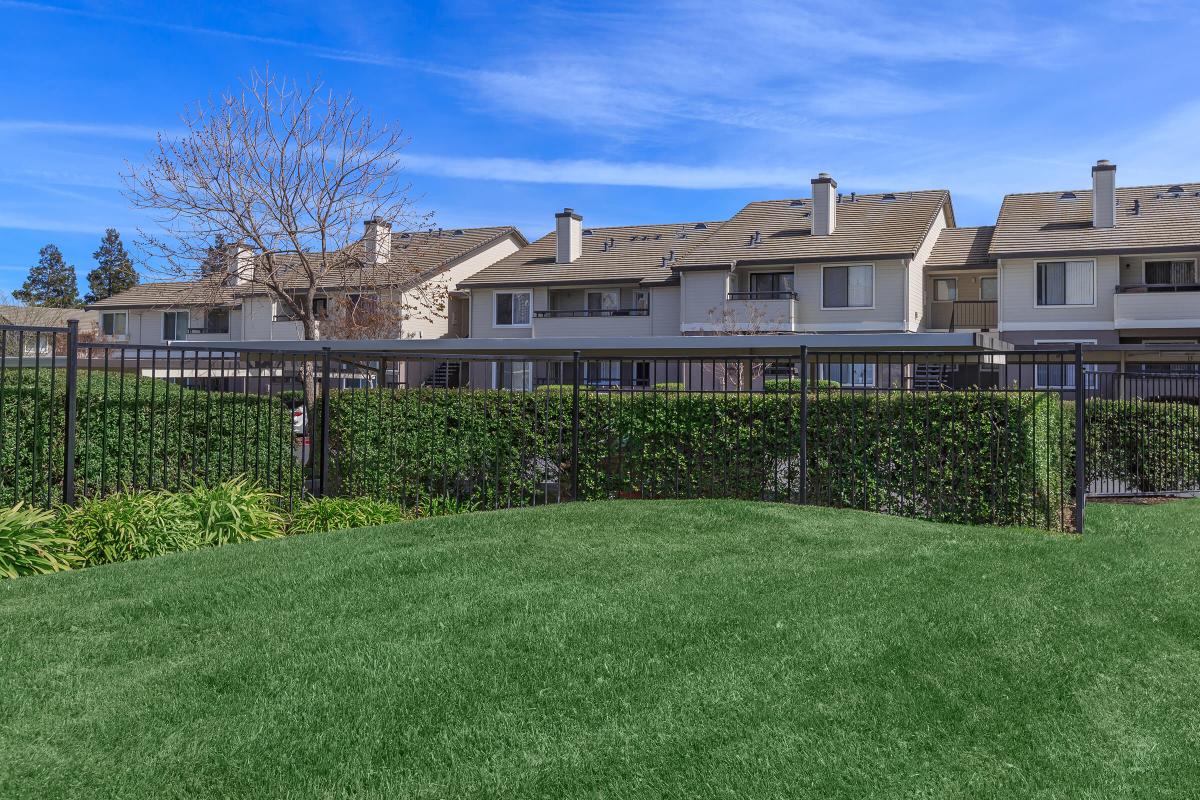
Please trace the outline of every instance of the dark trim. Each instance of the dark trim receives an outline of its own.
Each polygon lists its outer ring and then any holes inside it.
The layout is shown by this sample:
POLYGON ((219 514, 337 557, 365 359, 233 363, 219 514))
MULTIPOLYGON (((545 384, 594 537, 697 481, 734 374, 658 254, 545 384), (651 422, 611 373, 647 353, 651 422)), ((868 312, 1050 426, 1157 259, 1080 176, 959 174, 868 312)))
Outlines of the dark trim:
POLYGON ((1091 172, 1094 173, 1099 172, 1116 171, 1116 164, 1097 164, 1091 167, 1091 172))
POLYGON ((837 188, 838 184, 832 177, 817 177, 810 180, 811 185, 828 184, 833 188, 837 188))
POLYGON ((552 288, 560 286, 620 285, 637 286, 645 277, 632 277, 624 276, 613 278, 592 278, 565 280, 509 281, 481 283, 460 283, 459 287, 466 290, 477 289, 517 289, 526 290, 534 288, 552 288))
POLYGON ((582 221, 582 217, 580 214, 576 213, 570 208, 564 208, 564 210, 555 214, 555 219, 569 217, 575 220, 582 221))

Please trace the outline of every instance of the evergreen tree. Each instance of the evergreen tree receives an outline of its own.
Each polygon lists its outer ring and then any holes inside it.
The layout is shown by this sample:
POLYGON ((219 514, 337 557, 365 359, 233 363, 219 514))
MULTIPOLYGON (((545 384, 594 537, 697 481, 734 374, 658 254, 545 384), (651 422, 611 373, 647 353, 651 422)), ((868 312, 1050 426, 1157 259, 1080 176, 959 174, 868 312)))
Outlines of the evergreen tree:
POLYGON ((39 260, 37 265, 31 267, 29 274, 21 289, 12 293, 14 298, 28 305, 53 308, 73 308, 79 306, 79 299, 75 268, 71 265, 66 264, 60 251, 54 244, 48 244, 39 251, 39 260))
POLYGON ((90 290, 84 302, 93 303, 124 291, 138 284, 138 275, 116 229, 108 228, 97 251, 92 254, 98 265, 86 275, 90 290))
POLYGON ((200 275, 207 276, 213 274, 223 273, 226 268, 224 251, 227 243, 222 233, 216 233, 212 246, 208 246, 205 256, 200 265, 200 275))

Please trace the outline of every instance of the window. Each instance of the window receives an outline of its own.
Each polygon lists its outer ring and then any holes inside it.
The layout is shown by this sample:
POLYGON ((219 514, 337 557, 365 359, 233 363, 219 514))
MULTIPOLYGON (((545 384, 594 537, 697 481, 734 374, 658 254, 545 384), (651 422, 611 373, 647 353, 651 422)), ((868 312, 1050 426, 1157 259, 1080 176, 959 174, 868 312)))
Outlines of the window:
POLYGON ((1094 283, 1095 275, 1095 266, 1093 261, 1063 261, 1059 262, 1038 262, 1037 267, 1037 294, 1036 301, 1038 306, 1093 305, 1095 301, 1094 283))
POLYGON ((649 312, 650 291, 646 290, 635 290, 634 295, 634 308, 639 311, 644 312, 649 312))
MULTIPOLYGON (((1049 363, 1035 365, 1035 388, 1075 389, 1075 367, 1073 363, 1049 363)), ((1086 386, 1088 390, 1096 389, 1099 381, 1097 364, 1084 364, 1086 386)))
POLYGON ((587 361, 584 365, 584 383, 590 386, 600 386, 609 387, 620 386, 621 378, 620 361, 587 361))
POLYGON ((1150 284, 1175 285, 1194 285, 1196 281, 1195 262, 1190 260, 1178 260, 1174 261, 1145 261, 1145 283, 1150 284))
POLYGON ((229 318, 230 316, 228 308, 215 308, 207 310, 205 317, 205 332, 227 334, 229 331, 229 318))
POLYGON ((592 290, 585 293, 585 306, 587 311, 605 311, 610 312, 619 308, 620 304, 620 292, 617 290, 592 290))
POLYGON ((101 314, 101 328, 103 335, 107 337, 122 338, 127 336, 127 312, 105 312, 101 314))
POLYGON ((871 308, 874 303, 874 268, 871 264, 850 266, 824 267, 822 271, 822 289, 823 307, 828 309, 845 308, 871 308))
POLYGON ((498 327, 522 327, 530 325, 531 293, 527 292, 516 293, 506 292, 497 292, 495 296, 494 317, 494 325, 498 327))
POLYGON ((312 303, 312 312, 314 318, 319 320, 328 318, 328 297, 314 297, 312 303))
POLYGON ((175 340, 183 340, 187 338, 187 333, 189 325, 189 312, 185 311, 169 311, 163 313, 163 332, 162 337, 164 341, 175 340))
POLYGON ((651 363, 648 361, 638 361, 633 363, 633 385, 639 387, 646 387, 651 385, 651 363))
POLYGON ((998 298, 998 281, 997 277, 980 277, 980 300, 985 301, 996 301, 998 298))
POLYGON ((833 381, 844 387, 872 387, 876 385, 876 375, 875 364, 851 363, 832 363, 821 365, 820 372, 822 379, 833 381))
POLYGON ((533 383, 533 363, 526 361, 506 361, 493 364, 493 382, 496 389, 502 389, 520 391, 531 391, 533 383))
POLYGON ((767 299, 784 294, 791 294, 794 290, 794 272, 774 272, 770 273, 750 273, 750 291, 756 295, 763 296, 767 299))
POLYGON ((934 300, 939 302, 946 301, 955 301, 957 298, 957 279, 953 278, 936 278, 934 281, 934 300))

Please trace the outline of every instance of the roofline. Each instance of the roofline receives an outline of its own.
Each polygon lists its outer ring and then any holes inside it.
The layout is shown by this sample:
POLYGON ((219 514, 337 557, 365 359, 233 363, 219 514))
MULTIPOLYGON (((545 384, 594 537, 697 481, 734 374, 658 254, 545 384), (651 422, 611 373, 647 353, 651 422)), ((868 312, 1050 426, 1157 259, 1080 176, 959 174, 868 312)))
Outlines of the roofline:
POLYGON ((460 288, 467 290, 474 289, 489 289, 515 287, 523 288, 540 287, 568 286, 623 284, 637 285, 652 276, 644 276, 642 277, 592 278, 584 278, 560 280, 540 280, 519 281, 515 280, 483 283, 459 283, 460 288))
MULTIPOLYGON (((1064 192, 1092 192, 1092 187, 1090 186, 1079 188, 1057 189, 1006 193, 1004 197, 1028 196, 1046 194, 1054 194, 1064 192)), ((1189 184, 1195 185, 1200 184, 1200 180, 1196 181, 1180 181, 1142 185, 1126 186, 1116 186, 1115 191, 1128 190, 1132 190, 1155 189, 1160 187, 1181 186, 1189 184)))
POLYGON ((1066 256, 1127 255, 1181 253, 1193 253, 1200 250, 1200 243, 1187 245, 1177 245, 1157 247, 1146 247, 1134 246, 1099 248, 1075 248, 1023 251, 989 251, 989 255, 994 258, 1023 258, 1049 256, 1066 256))

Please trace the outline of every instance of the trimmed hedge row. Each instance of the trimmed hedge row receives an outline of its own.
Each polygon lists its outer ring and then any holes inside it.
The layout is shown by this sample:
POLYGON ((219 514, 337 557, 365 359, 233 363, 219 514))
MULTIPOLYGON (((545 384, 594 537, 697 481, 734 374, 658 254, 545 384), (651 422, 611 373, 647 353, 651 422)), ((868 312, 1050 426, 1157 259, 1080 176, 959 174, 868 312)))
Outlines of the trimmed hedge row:
MULTIPOLYGON (((303 475, 292 454, 291 412, 276 397, 190 390, 164 380, 80 370, 77 401, 76 481, 79 497, 101 494, 124 488, 179 488, 194 484, 212 484, 241 474, 283 493, 299 487, 303 475)), ((43 505, 61 500, 64 462, 66 381, 64 370, 8 370, 0 383, 0 505, 26 499, 43 505)))
POLYGON ((1088 484, 1104 491, 1145 493, 1200 490, 1200 409, 1191 404, 1089 399, 1085 407, 1086 421, 1085 429, 1088 484))
MULTIPOLYGON (((426 494, 457 496, 490 507, 539 503, 570 496, 573 478, 578 480, 580 498, 635 497, 729 497, 792 501, 800 499, 800 396, 796 394, 728 395, 718 393, 630 395, 580 394, 580 455, 577 475, 571 474, 571 396, 545 392, 453 392, 425 389, 336 391, 331 398, 331 451, 342 494, 397 499, 405 505, 426 494)), ((1069 514, 1074 435, 1072 420, 1055 397, 1045 394, 956 392, 879 394, 850 392, 810 394, 808 437, 808 502, 945 521, 1060 527, 1069 514)))

